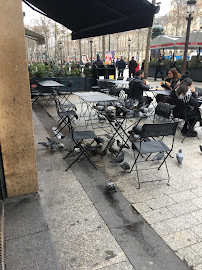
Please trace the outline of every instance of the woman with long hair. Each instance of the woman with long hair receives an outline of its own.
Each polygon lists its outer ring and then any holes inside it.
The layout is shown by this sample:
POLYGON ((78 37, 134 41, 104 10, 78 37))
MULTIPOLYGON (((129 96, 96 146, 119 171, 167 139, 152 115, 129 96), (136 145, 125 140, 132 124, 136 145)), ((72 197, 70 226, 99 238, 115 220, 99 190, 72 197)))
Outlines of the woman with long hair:
POLYGON ((173 90, 177 84, 179 80, 180 76, 180 72, 179 74, 176 68, 171 68, 168 72, 168 76, 165 80, 165 82, 161 82, 161 86, 165 88, 166 89, 173 90))
POLYGON ((168 104, 176 105, 173 110, 173 114, 175 118, 185 119, 185 123, 181 131, 183 134, 187 134, 189 136, 196 137, 198 133, 194 130, 194 126, 197 121, 201 121, 200 112, 198 106, 198 104, 197 95, 193 86, 193 82, 191 78, 185 78, 181 83, 176 86, 175 91, 173 95, 167 99, 168 104))
MULTIPOLYGON (((165 82, 162 81, 161 84, 162 87, 168 90, 174 90, 176 86, 179 81, 180 75, 177 70, 176 68, 171 68, 168 73, 168 77, 165 80, 165 82)), ((159 102, 163 102, 164 102, 164 104, 169 96, 161 94, 158 94, 156 97, 157 104, 159 102)))

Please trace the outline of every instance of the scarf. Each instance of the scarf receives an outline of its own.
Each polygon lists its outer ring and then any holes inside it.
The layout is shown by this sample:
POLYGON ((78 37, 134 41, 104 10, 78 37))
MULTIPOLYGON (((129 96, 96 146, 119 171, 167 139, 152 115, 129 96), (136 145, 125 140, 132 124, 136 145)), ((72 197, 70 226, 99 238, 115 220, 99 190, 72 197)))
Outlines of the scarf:
POLYGON ((190 87, 188 87, 188 91, 184 94, 181 93, 180 95, 177 94, 178 99, 183 100, 184 103, 188 103, 189 102, 192 95, 192 93, 190 87))

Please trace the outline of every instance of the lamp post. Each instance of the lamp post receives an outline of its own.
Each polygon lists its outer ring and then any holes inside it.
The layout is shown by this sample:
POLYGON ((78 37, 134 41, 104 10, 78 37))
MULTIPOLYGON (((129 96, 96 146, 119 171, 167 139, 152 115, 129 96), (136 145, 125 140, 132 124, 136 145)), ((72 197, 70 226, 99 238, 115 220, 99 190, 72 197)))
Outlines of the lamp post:
POLYGON ((94 45, 94 53, 96 59, 96 45, 94 45))
POLYGON ((60 61, 61 66, 62 64, 62 42, 60 40, 58 44, 59 45, 60 57, 59 55, 60 61))
POLYGON ((74 53, 75 63, 76 61, 76 48, 74 48, 74 53))
POLYGON ((90 40, 90 46, 91 60, 91 68, 93 63, 92 54, 92 42, 94 41, 90 40))
POLYGON ((129 66, 130 52, 131 40, 129 36, 128 41, 128 66, 129 66))
POLYGON ((187 2, 187 13, 189 14, 187 18, 186 17, 187 23, 186 39, 185 43, 184 54, 183 60, 181 73, 184 74, 186 70, 187 56, 188 46, 190 31, 191 22, 193 19, 192 15, 195 9, 196 1, 197 0, 190 0, 188 1, 187 2))

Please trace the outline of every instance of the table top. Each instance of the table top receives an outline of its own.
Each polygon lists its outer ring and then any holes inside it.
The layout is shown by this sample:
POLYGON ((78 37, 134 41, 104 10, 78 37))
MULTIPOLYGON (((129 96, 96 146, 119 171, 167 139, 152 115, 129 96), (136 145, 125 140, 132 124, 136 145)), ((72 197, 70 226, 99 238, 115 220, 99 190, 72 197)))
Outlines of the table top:
POLYGON ((117 101, 118 99, 116 98, 103 93, 97 92, 89 92, 85 93, 81 92, 74 92, 74 94, 78 96, 83 100, 86 102, 94 102, 111 101, 117 101))
POLYGON ((48 80, 46 81, 41 81, 38 83, 42 86, 47 87, 58 87, 63 86, 65 85, 52 80, 48 80))
POLYGON ((165 88, 160 88, 157 90, 153 88, 151 88, 147 91, 149 92, 153 92, 155 94, 170 95, 170 94, 172 90, 164 89, 165 88))
POLYGON ((127 85, 131 82, 129 81, 120 80, 106 79, 100 79, 97 81, 102 82, 107 82, 117 84, 123 85, 127 85))

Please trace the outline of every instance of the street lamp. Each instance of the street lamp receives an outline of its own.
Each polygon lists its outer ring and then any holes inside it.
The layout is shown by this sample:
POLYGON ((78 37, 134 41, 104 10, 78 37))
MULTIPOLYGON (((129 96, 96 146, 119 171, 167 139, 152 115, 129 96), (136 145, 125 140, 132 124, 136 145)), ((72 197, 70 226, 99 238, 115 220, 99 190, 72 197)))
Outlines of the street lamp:
POLYGON ((93 63, 92 54, 92 42, 94 41, 90 40, 89 43, 90 41, 90 46, 91 60, 91 68, 93 63))
POLYGON ((74 48, 74 53, 75 61, 76 63, 76 48, 74 48))
POLYGON ((188 46, 190 31, 191 22, 193 19, 192 15, 195 9, 196 1, 197 0, 190 0, 188 1, 187 2, 187 13, 189 14, 187 18, 186 17, 187 22, 188 20, 187 25, 186 39, 185 43, 184 54, 183 60, 181 73, 184 74, 186 70, 187 56, 188 46))
POLYGON ((128 64, 129 62, 130 56, 130 52, 131 40, 129 36, 128 41, 128 64))
POLYGON ((94 45, 94 53, 96 59, 96 45, 94 45))

